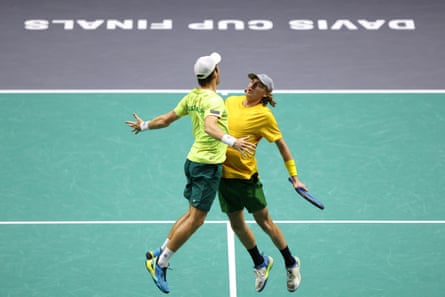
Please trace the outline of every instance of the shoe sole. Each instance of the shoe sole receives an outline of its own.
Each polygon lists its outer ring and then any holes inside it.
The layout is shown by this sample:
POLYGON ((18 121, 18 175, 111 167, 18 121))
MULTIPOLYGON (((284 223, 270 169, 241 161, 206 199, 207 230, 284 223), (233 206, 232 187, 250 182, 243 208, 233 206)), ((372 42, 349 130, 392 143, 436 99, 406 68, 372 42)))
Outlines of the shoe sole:
POLYGON ((156 257, 155 257, 145 261, 145 265, 155 284, 162 292, 168 294, 169 292, 161 287, 159 282, 156 276, 155 267, 154 269, 152 264, 154 260, 156 264, 156 257))

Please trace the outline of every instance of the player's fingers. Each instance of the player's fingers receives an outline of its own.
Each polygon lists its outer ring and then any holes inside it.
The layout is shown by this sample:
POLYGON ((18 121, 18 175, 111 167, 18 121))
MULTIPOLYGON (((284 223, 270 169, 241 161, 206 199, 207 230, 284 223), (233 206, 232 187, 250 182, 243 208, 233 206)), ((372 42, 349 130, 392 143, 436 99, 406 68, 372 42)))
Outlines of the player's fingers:
POLYGON ((249 154, 250 155, 254 154, 254 153, 256 150, 256 146, 250 143, 247 142, 242 145, 242 150, 249 154))
POLYGON ((249 149, 247 148, 242 150, 248 155, 249 156, 250 156, 254 155, 255 151, 256 150, 249 149))
POLYGON ((310 191, 309 190, 305 184, 300 182, 298 182, 296 187, 298 188, 302 188, 306 191, 310 191))
POLYGON ((256 145, 252 143, 248 142, 247 141, 246 145, 249 150, 255 151, 256 149, 256 145))
POLYGON ((253 156, 254 155, 254 151, 250 150, 246 148, 240 148, 240 150, 239 150, 243 158, 249 158, 253 156))

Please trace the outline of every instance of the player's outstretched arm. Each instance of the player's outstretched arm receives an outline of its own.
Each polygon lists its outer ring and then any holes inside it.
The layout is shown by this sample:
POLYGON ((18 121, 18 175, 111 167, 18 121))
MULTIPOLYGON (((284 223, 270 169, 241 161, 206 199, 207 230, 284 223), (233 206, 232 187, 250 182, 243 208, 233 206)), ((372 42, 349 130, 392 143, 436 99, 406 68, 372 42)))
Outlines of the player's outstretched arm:
POLYGON ((291 152, 287 144, 284 139, 285 138, 281 138, 275 142, 280 153, 282 157, 289 174, 290 177, 295 188, 302 188, 307 191, 309 191, 307 187, 304 183, 299 180, 295 161, 294 160, 291 152))
POLYGON ((167 127, 173 122, 180 118, 179 117, 174 111, 171 111, 165 114, 161 115, 160 115, 151 120, 147 121, 145 121, 141 118, 139 117, 137 113, 133 113, 133 117, 134 117, 136 121, 126 121, 125 123, 134 130, 131 131, 136 134, 137 134, 142 131, 144 131, 150 129, 159 129, 167 127))

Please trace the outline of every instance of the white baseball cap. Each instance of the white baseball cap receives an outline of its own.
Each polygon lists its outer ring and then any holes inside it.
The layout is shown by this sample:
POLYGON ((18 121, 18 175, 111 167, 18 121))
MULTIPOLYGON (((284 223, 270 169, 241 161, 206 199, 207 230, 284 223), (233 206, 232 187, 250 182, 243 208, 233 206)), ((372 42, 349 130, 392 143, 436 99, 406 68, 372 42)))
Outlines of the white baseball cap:
POLYGON ((208 77, 215 69, 216 65, 220 63, 222 59, 220 54, 216 52, 212 52, 209 56, 203 56, 197 59, 197 60, 194 66, 194 72, 198 79, 204 79, 208 77))
POLYGON ((262 83, 265 85, 269 92, 273 92, 272 91, 274 87, 273 81, 269 76, 265 74, 261 74, 249 73, 248 76, 251 79, 258 79, 262 83))

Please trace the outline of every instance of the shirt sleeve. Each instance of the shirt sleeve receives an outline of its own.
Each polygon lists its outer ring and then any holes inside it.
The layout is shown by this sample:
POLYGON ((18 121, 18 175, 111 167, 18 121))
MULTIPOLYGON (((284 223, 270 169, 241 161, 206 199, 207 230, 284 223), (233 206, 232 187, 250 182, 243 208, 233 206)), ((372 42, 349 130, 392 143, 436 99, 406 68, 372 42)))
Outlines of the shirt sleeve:
POLYGON ((186 106, 186 102, 187 96, 184 96, 177 105, 174 109, 174 113, 175 112, 177 116, 182 117, 188 114, 188 112, 186 106))
POLYGON ((277 122, 274 115, 270 111, 265 114, 266 118, 264 122, 264 124, 261 129, 261 133, 264 138, 269 142, 274 142, 282 138, 282 135, 277 122))
POLYGON ((204 111, 204 118, 205 118, 210 115, 219 117, 220 118, 222 117, 225 109, 224 100, 219 96, 217 95, 212 97, 207 101, 209 102, 204 111))

